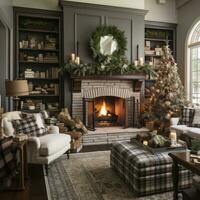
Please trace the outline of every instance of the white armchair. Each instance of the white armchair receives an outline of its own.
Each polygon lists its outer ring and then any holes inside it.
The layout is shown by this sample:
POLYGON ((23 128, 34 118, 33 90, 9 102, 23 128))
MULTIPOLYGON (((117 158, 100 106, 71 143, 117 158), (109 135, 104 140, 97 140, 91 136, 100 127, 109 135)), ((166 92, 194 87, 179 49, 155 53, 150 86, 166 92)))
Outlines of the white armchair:
MULTIPOLYGON (((66 152, 69 159, 69 153, 71 138, 69 135, 59 133, 59 128, 56 126, 50 126, 49 129, 49 134, 44 135, 39 137, 30 137, 28 138, 27 147, 27 157, 28 163, 37 164, 44 164, 45 166, 46 172, 48 175, 48 165, 53 161, 62 155, 66 152)), ((13 111, 15 112, 8 112, 3 114, 2 119, 2 128, 3 126, 5 136, 15 136, 14 133, 14 129, 11 122, 13 120, 19 119, 22 117, 20 116, 21 112, 17 111, 13 111)))

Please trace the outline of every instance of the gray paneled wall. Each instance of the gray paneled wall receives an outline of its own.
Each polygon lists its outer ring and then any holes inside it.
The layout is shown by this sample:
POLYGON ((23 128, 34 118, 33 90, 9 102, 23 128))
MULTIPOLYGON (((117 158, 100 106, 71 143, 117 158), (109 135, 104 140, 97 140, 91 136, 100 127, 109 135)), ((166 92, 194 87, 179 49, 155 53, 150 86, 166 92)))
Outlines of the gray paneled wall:
POLYGON ((0 20, 0 91, 1 99, 1 103, 0 108, 1 106, 5 108, 6 108, 5 93, 5 80, 7 77, 7 64, 6 57, 7 59, 6 50, 6 30, 4 25, 0 20))
POLYGON ((64 52, 65 56, 69 56, 72 52, 76 52, 77 48, 77 41, 79 44, 79 54, 83 62, 93 62, 91 52, 89 48, 89 40, 91 33, 95 30, 97 26, 102 25, 115 25, 120 29, 124 31, 127 38, 128 43, 126 55, 130 62, 136 59, 137 54, 136 49, 137 43, 140 46, 139 51, 139 56, 144 56, 144 16, 147 11, 143 10, 132 9, 112 7, 108 6, 103 6, 91 4, 87 4, 71 2, 62 2, 64 14, 64 52))
MULTIPOLYGON (((61 1, 62 6, 63 4, 64 24, 64 53, 65 59, 73 52, 77 52, 77 41, 79 45, 79 55, 83 62, 93 62, 91 51, 89 47, 89 41, 91 33, 95 30, 97 26, 102 25, 114 25, 125 32, 126 37, 128 42, 126 55, 130 63, 131 62, 136 59, 137 53, 137 45, 139 45, 139 57, 144 56, 144 17, 147 12, 146 10, 131 9, 97 5, 93 4, 88 4, 71 2, 61 1)), ((65 106, 71 107, 69 100, 69 92, 65 90, 65 106)))

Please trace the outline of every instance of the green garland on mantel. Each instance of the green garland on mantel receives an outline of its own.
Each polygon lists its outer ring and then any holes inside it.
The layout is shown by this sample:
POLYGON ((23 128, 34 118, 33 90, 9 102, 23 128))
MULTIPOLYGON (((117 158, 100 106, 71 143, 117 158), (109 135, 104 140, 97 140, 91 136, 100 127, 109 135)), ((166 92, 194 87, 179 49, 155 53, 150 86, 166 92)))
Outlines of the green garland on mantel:
POLYGON ((155 73, 151 66, 150 66, 146 64, 142 66, 134 66, 134 64, 128 64, 125 54, 127 44, 127 40, 123 31, 119 30, 116 26, 98 26, 95 31, 91 34, 90 41, 90 49, 92 50, 93 54, 93 58, 95 59, 96 63, 82 63, 82 61, 79 65, 75 63, 69 62, 61 66, 61 72, 67 72, 75 76, 98 75, 120 75, 118 74, 124 75, 138 73, 142 73, 153 76, 155 73), (113 39, 116 40, 117 44, 117 49, 111 54, 113 55, 105 55, 101 54, 100 49, 100 43, 101 37, 106 36, 108 35, 113 36, 113 39))
POLYGON ((134 66, 134 64, 128 64, 130 65, 124 64, 123 68, 118 65, 113 66, 115 67, 103 66, 99 64, 90 64, 82 63, 78 65, 73 63, 65 63, 61 68, 61 72, 67 72, 72 75, 76 76, 103 75, 127 75, 137 73, 143 73, 148 75, 153 76, 155 75, 155 71, 152 68, 152 67, 146 64, 142 66, 134 66))

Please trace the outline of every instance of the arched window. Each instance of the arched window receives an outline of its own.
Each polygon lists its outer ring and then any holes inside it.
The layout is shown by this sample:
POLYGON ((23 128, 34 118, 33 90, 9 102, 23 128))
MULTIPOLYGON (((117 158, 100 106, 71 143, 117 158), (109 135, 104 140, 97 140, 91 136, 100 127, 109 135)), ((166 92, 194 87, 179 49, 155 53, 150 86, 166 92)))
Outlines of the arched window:
POLYGON ((194 103, 200 103, 200 21, 198 21, 192 28, 192 29, 189 34, 188 41, 188 46, 187 44, 188 51, 188 55, 187 70, 188 74, 186 74, 186 75, 188 79, 188 88, 190 99, 194 103))

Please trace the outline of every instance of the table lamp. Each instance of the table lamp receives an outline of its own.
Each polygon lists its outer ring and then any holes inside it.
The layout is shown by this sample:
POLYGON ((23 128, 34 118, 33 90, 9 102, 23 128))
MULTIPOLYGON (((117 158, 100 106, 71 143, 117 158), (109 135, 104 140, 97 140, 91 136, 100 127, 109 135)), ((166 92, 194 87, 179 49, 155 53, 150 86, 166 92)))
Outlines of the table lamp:
POLYGON ((19 106, 19 99, 20 101, 19 97, 22 96, 30 95, 29 94, 28 85, 27 80, 6 80, 5 83, 6 92, 6 96, 13 97, 13 99, 15 106, 15 110, 18 110, 19 106))

